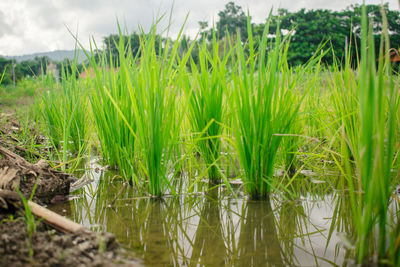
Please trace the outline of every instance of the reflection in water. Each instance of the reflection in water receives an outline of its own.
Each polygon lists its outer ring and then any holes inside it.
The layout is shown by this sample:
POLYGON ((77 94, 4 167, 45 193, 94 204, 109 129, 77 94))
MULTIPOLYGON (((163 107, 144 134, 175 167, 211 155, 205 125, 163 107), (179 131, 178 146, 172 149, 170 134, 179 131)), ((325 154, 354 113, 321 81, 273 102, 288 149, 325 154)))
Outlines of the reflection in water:
POLYGON ((272 208, 269 200, 265 201, 247 201, 243 208, 241 228, 238 247, 237 260, 237 266, 283 266, 283 263, 281 255, 282 251, 278 240, 272 208))
POLYGON ((190 262, 190 266, 226 266, 228 262, 225 254, 227 250, 225 246, 220 215, 220 204, 218 201, 218 193, 217 189, 213 189, 206 194, 205 202, 200 215, 199 214, 200 219, 195 236, 195 240, 193 244, 193 250, 190 262))
MULTIPOLYGON (((177 263, 173 245, 174 239, 170 239, 173 235, 174 227, 169 217, 169 208, 168 203, 161 201, 153 199, 146 199, 139 201, 133 201, 126 205, 116 207, 112 209, 107 209, 113 211, 107 213, 107 225, 110 227, 106 230, 113 233, 118 237, 121 237, 120 241, 128 248, 135 252, 136 256, 143 259, 145 263, 151 266, 164 266, 173 263, 177 263)), ((173 205, 176 203, 169 203, 173 205)))
POLYGON ((65 205, 55 206, 51 208, 58 211, 67 210, 67 216, 94 231, 107 231, 115 234, 121 245, 149 266, 328 266, 341 265, 345 256, 345 250, 339 245, 340 241, 336 232, 348 230, 337 225, 347 220, 347 213, 335 214, 344 204, 331 197, 325 196, 324 200, 294 199, 289 201, 274 197, 269 201, 252 201, 241 198, 220 198, 226 193, 220 188, 210 191, 204 196, 194 196, 166 197, 161 200, 138 196, 131 186, 123 186, 119 183, 99 182, 87 186, 77 194, 78 198, 65 205))
POLYGON ((282 245, 282 258, 286 265, 290 266, 294 266, 297 261, 294 255, 295 248, 295 244, 294 240, 297 235, 304 236, 302 229, 303 229, 302 224, 302 219, 306 217, 304 213, 304 209, 302 205, 298 205, 296 202, 291 199, 289 194, 286 194, 287 201, 282 202, 279 211, 279 216, 277 220, 277 226, 281 241, 282 245))
MULTIPOLYGON (((144 258, 145 262, 149 264, 149 266, 154 266, 157 264, 162 265, 166 265, 170 263, 170 255, 172 256, 175 253, 172 253, 171 248, 172 247, 169 241, 169 231, 171 230, 171 226, 168 222, 167 214, 167 210, 164 204, 160 201, 155 200, 151 199, 147 209, 148 210, 148 214, 146 222, 142 226, 141 231, 143 235, 143 240, 149 240, 144 245, 143 249, 144 251, 144 258)), ((174 262, 172 257, 171 262, 174 262)))

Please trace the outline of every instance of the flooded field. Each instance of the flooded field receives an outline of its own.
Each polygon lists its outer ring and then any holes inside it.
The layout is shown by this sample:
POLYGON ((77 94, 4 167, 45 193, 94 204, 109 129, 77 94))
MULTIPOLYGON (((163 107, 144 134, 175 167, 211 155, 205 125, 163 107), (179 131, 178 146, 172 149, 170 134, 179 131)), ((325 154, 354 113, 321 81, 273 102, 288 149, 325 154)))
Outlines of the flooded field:
MULTIPOLYGON (((86 175, 93 178, 93 182, 74 192, 74 199, 67 203, 50 206, 51 209, 96 232, 106 231, 115 234, 122 247, 143 261, 146 266, 306 266, 341 266, 345 263, 346 253, 344 242, 351 227, 345 224, 351 222, 348 211, 342 208, 346 198, 338 200, 338 195, 331 191, 326 183, 315 184, 315 195, 308 194, 293 200, 288 196, 273 195, 269 200, 255 201, 243 196, 240 184, 235 186, 236 198, 227 192, 223 186, 216 187, 204 194, 190 194, 182 196, 167 196, 162 199, 156 199, 144 196, 121 181, 108 182, 115 176, 111 171, 93 171, 86 175)), ((298 179, 310 179, 304 176, 298 179)))
MULTIPOLYGON (((148 266, 351 266, 400 266, 400 213, 398 191, 400 180, 400 82, 388 36, 391 30, 382 11, 382 26, 377 33, 371 30, 370 12, 363 4, 355 18, 360 21, 356 32, 339 43, 346 44, 343 55, 335 54, 328 38, 304 62, 293 65, 293 51, 302 52, 290 46, 299 36, 297 31, 283 32, 279 26, 280 19, 271 13, 265 23, 256 27, 243 13, 246 36, 235 31, 221 35, 221 29, 211 29, 192 41, 184 36, 184 24, 174 40, 161 35, 158 20, 145 32, 128 36, 122 28, 108 41, 114 45, 112 50, 99 50, 94 40, 90 40, 91 50, 85 52, 86 62, 80 67, 76 59, 62 66, 59 79, 48 73, 33 82, 39 92, 26 123, 16 123, 10 115, 4 115, 3 145, 14 152, 4 152, 0 162, 7 190, 14 190, 17 183, 29 182, 28 190, 22 190, 29 202, 41 194, 47 172, 55 183, 68 176, 60 193, 56 193, 56 186, 50 186, 44 204, 53 203, 49 207, 54 211, 91 230, 91 250, 78 251, 87 261, 93 252, 103 261, 104 245, 112 244, 92 235, 108 232, 113 233, 128 253, 148 266), (21 154, 26 167, 21 171, 14 153, 21 154), (46 165, 45 173, 37 168, 46 165)), ((30 239, 34 233, 35 219, 25 204, 25 218, 30 239)), ((120 264, 119 252, 110 248, 110 259, 120 264)), ((23 262, 34 259, 32 248, 29 255, 23 251, 23 262)), ((7 210, 5 221, 15 215, 7 210)), ((0 205, 9 206, 4 200, 0 205)))

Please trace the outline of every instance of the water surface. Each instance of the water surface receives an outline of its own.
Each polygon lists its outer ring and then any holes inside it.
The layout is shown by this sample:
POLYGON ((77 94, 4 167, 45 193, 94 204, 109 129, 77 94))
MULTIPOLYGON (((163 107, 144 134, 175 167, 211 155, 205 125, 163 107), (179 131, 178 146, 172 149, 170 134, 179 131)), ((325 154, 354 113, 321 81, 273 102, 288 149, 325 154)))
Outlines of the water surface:
POLYGON ((100 182, 114 177, 112 172, 92 172, 95 181, 74 193, 76 198, 67 203, 49 207, 60 213, 94 231, 107 231, 113 233, 122 246, 144 262, 148 266, 341 266, 347 256, 341 241, 342 232, 351 232, 351 226, 345 223, 350 220, 347 216, 344 199, 335 197, 333 193, 323 193, 321 198, 317 195, 304 195, 293 200, 286 196, 273 195, 269 201, 251 201, 239 193, 235 198, 223 186, 202 194, 168 196, 162 199, 156 199, 144 196, 137 192, 131 187, 121 182, 100 182))

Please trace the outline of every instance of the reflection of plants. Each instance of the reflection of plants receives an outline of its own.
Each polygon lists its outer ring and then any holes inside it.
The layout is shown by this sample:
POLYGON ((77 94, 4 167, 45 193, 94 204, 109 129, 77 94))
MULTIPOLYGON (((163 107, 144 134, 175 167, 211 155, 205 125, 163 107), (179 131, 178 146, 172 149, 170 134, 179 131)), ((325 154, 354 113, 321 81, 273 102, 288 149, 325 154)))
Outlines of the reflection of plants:
MULTIPOLYGON (((344 191, 338 191, 333 197, 334 202, 336 203, 333 211, 331 225, 328 232, 326 248, 327 248, 330 242, 332 236, 334 232, 351 234, 355 232, 352 216, 352 209, 351 204, 348 193, 344 191)), ((346 244, 348 244, 351 242, 345 242, 347 241, 344 236, 342 237, 346 244)))
POLYGON ((295 247, 296 249, 295 240, 295 236, 306 236, 306 233, 303 233, 303 228, 302 226, 306 224, 306 215, 303 206, 294 200, 288 194, 284 194, 288 199, 284 201, 280 201, 281 205, 279 209, 279 220, 276 224, 279 232, 279 239, 281 242, 284 253, 282 253, 283 259, 286 265, 293 266, 295 265, 296 258, 295 257, 295 247))
POLYGON ((193 249, 190 261, 190 266, 208 266, 212 265, 221 266, 227 265, 228 260, 226 256, 227 251, 223 237, 222 225, 220 215, 220 210, 219 208, 220 204, 218 200, 218 187, 208 191, 203 208, 199 216, 200 221, 197 228, 195 238, 194 237, 193 249))
POLYGON ((255 201, 247 201, 243 207, 240 236, 239 237, 237 256, 236 262, 241 266, 246 266, 250 264, 252 266, 264 266, 268 263, 279 266, 284 266, 282 256, 283 252, 279 242, 276 227, 274 214, 269 200, 257 202, 255 201))

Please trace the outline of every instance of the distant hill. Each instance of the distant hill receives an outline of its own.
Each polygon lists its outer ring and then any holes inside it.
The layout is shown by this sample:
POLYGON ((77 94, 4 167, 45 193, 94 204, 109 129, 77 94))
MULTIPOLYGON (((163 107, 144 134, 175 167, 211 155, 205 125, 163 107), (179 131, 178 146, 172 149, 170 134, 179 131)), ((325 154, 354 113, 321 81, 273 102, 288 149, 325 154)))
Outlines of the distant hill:
MULTIPOLYGON (((18 56, 2 56, 8 59, 16 59, 17 62, 19 62, 28 60, 32 60, 36 57, 41 57, 45 56, 49 57, 52 61, 61 61, 67 58, 72 60, 74 57, 75 51, 73 50, 57 50, 55 51, 30 54, 18 56)), ((79 51, 78 59, 78 63, 82 63, 82 59, 85 60, 86 56, 83 51, 79 51)))

